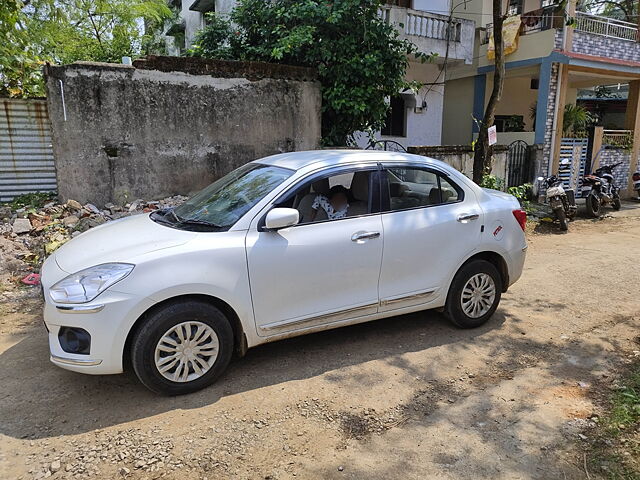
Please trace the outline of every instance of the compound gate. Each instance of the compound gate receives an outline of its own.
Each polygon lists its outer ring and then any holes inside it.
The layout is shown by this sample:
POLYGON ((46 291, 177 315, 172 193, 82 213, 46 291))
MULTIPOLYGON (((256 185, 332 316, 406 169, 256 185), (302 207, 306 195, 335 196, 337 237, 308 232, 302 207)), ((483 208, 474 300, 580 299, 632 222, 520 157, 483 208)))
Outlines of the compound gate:
POLYGON ((529 145, 524 140, 517 140, 510 144, 508 149, 507 187, 518 186, 532 181, 533 172, 532 172, 529 149, 529 145))

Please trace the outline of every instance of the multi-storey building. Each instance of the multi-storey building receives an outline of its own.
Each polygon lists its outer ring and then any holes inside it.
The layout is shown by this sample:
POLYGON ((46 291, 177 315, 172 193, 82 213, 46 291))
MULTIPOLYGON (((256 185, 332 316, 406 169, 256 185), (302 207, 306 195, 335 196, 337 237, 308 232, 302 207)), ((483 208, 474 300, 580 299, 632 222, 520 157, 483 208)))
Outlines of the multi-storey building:
MULTIPOLYGON (((503 8, 521 22, 515 51, 506 56, 506 76, 503 95, 496 112, 496 125, 498 129, 498 143, 508 145, 515 141, 541 146, 543 154, 537 173, 560 173, 577 179, 586 170, 592 170, 601 161, 622 156, 626 164, 618 168, 618 176, 623 188, 628 187, 629 171, 636 168, 640 143, 640 47, 637 25, 576 10, 576 0, 571 0, 563 7, 552 0, 503 0, 503 8), (571 138, 563 128, 565 106, 577 103, 578 91, 587 88, 615 84, 629 84, 629 91, 623 125, 613 126, 602 125, 591 134, 571 138), (581 147, 579 164, 563 166, 561 159, 569 159, 576 155, 575 146, 581 147)), ((476 20, 477 25, 475 46, 472 64, 450 66, 447 71, 442 130, 442 142, 446 144, 469 144, 474 140, 493 86, 494 61, 488 58, 489 40, 492 30, 492 2, 488 0, 468 0, 466 9, 456 15, 476 20)))

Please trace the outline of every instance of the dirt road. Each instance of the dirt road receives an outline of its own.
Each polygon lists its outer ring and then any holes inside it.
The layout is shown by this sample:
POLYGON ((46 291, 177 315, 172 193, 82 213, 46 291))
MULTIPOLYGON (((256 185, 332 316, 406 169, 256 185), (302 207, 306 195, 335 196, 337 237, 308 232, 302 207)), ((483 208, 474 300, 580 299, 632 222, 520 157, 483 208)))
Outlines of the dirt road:
POLYGON ((64 371, 50 364, 37 296, 22 294, 19 306, 10 294, 0 306, 0 478, 62 478, 205 479, 240 478, 263 479, 318 478, 341 479, 482 479, 586 479, 580 435, 588 436, 598 397, 614 383, 619 367, 640 349, 640 207, 628 205, 613 217, 599 221, 579 220, 571 225, 569 234, 532 233, 524 277, 506 294, 494 318, 482 328, 465 332, 449 325, 438 313, 425 312, 284 341, 256 348, 234 364, 217 384, 197 394, 168 399, 150 394, 130 376, 89 377, 64 371))

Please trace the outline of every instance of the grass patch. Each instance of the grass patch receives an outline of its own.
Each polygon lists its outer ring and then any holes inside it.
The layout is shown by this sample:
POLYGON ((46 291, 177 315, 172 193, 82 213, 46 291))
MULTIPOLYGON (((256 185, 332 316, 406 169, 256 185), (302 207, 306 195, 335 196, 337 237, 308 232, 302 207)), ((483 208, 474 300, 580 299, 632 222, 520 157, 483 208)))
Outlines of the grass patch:
POLYGON ((34 193, 30 193, 18 196, 13 201, 6 203, 14 211, 25 207, 27 210, 38 209, 46 204, 56 199, 56 194, 47 192, 38 192, 34 193))
POLYGON ((600 419, 596 437, 592 445, 592 451, 590 455, 592 467, 601 471, 604 476, 612 480, 640 480, 640 360, 635 360, 630 368, 619 382, 621 387, 612 394, 607 412, 600 419))

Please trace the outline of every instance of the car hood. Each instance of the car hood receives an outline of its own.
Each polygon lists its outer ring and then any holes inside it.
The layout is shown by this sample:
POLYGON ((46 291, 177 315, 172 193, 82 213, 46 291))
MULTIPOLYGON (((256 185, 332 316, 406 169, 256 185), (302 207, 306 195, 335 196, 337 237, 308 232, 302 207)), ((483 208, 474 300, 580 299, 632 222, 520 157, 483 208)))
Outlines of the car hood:
POLYGON ((89 230, 66 243, 54 253, 55 261, 61 269, 69 273, 73 273, 95 265, 112 262, 126 262, 140 255, 159 250, 182 245, 194 238, 198 233, 179 230, 158 224, 152 220, 148 214, 141 214, 107 223, 89 230))

